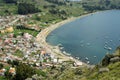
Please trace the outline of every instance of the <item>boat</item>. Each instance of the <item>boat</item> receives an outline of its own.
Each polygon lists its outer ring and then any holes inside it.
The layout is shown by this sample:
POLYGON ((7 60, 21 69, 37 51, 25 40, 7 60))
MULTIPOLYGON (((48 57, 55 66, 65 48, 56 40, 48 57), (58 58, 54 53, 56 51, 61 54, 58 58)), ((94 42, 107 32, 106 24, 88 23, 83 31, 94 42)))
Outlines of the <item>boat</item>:
POLYGON ((110 40, 111 43, 113 40, 110 40))
POLYGON ((85 45, 82 44, 79 46, 83 47, 85 45))
POLYGON ((62 44, 58 44, 57 46, 62 47, 62 44))
POLYGON ((105 47, 103 48, 107 50, 107 46, 103 46, 105 47))
POLYGON ((85 57, 86 60, 88 60, 88 57, 85 57))
POLYGON ((87 46, 91 45, 89 44, 91 43, 87 43, 87 46))
POLYGON ((61 51, 64 47, 60 47, 61 51))
POLYGON ((109 51, 113 49, 112 48, 107 46, 104 46, 104 49, 109 50, 109 51))
POLYGON ((105 44, 108 44, 108 42, 105 42, 105 44))
POLYGON ((70 56, 72 55, 64 51, 62 53, 68 56, 70 56))
POLYGON ((87 61, 87 64, 91 63, 89 62, 91 61, 87 61))
POLYGON ((111 50, 113 49, 110 47, 108 47, 109 52, 111 50))
POLYGON ((77 57, 75 58, 79 60, 81 58, 77 57))
POLYGON ((95 59, 97 56, 94 56, 95 59))

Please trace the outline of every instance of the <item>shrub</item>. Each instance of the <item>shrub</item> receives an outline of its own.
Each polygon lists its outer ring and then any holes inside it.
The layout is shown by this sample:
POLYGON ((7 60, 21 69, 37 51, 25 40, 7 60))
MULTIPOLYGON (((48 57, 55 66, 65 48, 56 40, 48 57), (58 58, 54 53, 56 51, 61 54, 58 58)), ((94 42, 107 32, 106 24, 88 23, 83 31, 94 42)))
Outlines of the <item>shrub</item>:
POLYGON ((0 64, 0 69, 2 69, 3 68, 3 64, 1 62, 0 64))
POLYGON ((102 62, 102 66, 106 66, 109 65, 110 61, 110 59, 114 56, 110 54, 108 54, 103 58, 102 62))
POLYGON ((16 74, 14 78, 14 80, 24 80, 29 77, 33 76, 35 74, 35 70, 33 68, 26 64, 21 63, 17 66, 16 67, 16 74))

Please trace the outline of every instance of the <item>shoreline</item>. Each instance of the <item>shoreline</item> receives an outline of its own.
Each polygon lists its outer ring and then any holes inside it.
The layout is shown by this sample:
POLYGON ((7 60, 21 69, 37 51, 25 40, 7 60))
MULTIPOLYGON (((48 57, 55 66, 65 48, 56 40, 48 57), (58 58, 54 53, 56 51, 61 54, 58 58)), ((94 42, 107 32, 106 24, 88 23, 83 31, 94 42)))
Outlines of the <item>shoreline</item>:
POLYGON ((82 66, 86 66, 90 65, 77 59, 71 56, 68 56, 61 52, 59 48, 51 45, 48 43, 46 41, 47 36, 54 30, 58 28, 67 23, 69 23, 78 19, 88 16, 99 12, 92 12, 94 13, 90 13, 82 15, 78 17, 72 17, 67 19, 54 24, 52 24, 48 27, 42 30, 36 37, 36 41, 38 41, 43 48, 45 48, 46 51, 52 54, 56 57, 60 59, 58 60, 65 61, 75 61, 76 63, 81 65, 82 66))

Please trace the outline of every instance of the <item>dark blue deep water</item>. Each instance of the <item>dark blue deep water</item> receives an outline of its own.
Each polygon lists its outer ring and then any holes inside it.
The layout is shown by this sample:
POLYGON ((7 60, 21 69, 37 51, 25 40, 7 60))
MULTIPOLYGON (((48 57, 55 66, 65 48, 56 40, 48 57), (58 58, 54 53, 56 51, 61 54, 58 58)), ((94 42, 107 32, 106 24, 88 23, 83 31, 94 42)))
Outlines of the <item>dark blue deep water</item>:
POLYGON ((48 35, 47 40, 48 43, 55 46, 61 43, 64 48, 61 50, 65 51, 75 57, 79 57, 82 61, 86 62, 90 61, 90 64, 95 64, 101 61, 103 57, 104 57, 106 53, 113 53, 115 50, 118 45, 119 47, 120 41, 120 11, 118 10, 108 10, 110 11, 105 11, 93 14, 76 20, 72 22, 68 23, 64 25, 63 25, 52 32, 48 35))

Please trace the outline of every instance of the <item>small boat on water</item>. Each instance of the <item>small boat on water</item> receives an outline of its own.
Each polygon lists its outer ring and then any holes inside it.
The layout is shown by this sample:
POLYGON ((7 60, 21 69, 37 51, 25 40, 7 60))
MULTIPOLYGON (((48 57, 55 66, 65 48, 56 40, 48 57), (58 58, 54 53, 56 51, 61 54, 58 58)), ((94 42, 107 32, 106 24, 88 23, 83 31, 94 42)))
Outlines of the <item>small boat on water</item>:
POLYGON ((111 43, 113 40, 110 40, 111 43))
POLYGON ((81 58, 78 57, 74 57, 79 60, 81 58))
POLYGON ((87 64, 91 63, 89 62, 91 61, 87 61, 87 64))
POLYGON ((105 42, 105 44, 108 44, 108 42, 105 42))
POLYGON ((88 60, 88 57, 85 57, 86 60, 88 60))
POLYGON ((61 51, 64 47, 60 47, 61 51))
POLYGON ((104 46, 104 49, 107 49, 107 46, 104 46))
POLYGON ((82 44, 79 46, 83 47, 85 45, 82 44))
POLYGON ((90 43, 87 43, 87 46, 90 46, 90 43))
POLYGON ((64 52, 63 50, 63 54, 66 54, 65 50, 64 52))
POLYGON ((107 46, 104 46, 104 49, 109 50, 109 51, 113 49, 112 48, 107 46))
POLYGON ((70 56, 72 55, 64 51, 62 53, 68 56, 70 56))
POLYGON ((63 45, 61 44, 56 45, 60 47, 63 45))
POLYGON ((111 50, 113 49, 110 47, 108 47, 109 52, 111 50))
POLYGON ((98 56, 93 56, 95 58, 98 56))

